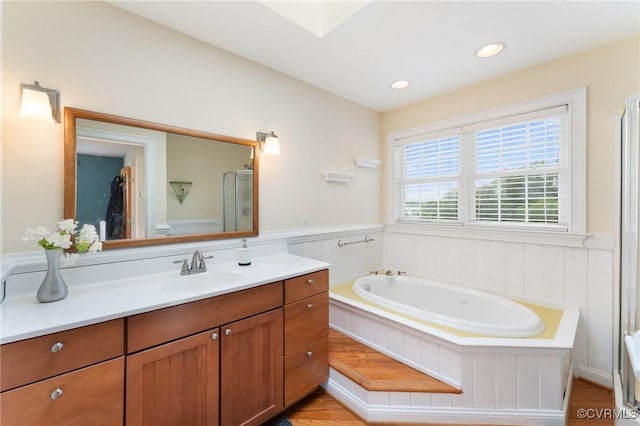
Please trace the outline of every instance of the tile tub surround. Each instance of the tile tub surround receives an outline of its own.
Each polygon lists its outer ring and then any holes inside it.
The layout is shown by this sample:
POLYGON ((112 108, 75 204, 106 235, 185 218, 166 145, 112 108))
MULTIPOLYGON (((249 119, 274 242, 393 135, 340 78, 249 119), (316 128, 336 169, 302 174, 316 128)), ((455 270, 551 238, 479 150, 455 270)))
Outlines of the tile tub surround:
MULTIPOLYGON (((162 261, 172 266, 172 271, 150 273, 100 280, 92 279, 84 281, 77 279, 80 275, 86 278, 85 272, 76 270, 67 281, 70 295, 60 301, 43 304, 37 302, 31 286, 25 284, 38 281, 39 273, 21 275, 22 286, 17 282, 6 284, 11 287, 15 286, 22 290, 8 289, 6 299, 0 305, 0 340, 2 344, 96 323, 246 289, 327 268, 327 263, 279 252, 254 258, 250 267, 240 267, 235 261, 208 262, 208 272, 191 276, 179 276, 179 265, 172 265, 173 257, 162 261), (201 279, 207 274, 214 274, 221 271, 241 274, 238 279, 209 288, 198 288, 180 291, 170 287, 178 280, 201 279)), ((131 266, 121 266, 126 269, 131 266)))
POLYGON ((572 309, 565 310, 554 339, 523 339, 468 337, 457 336, 366 305, 359 304, 335 294, 331 294, 330 315, 331 327, 396 359, 463 390, 461 395, 441 395, 411 392, 369 392, 336 371, 331 370, 326 390, 366 420, 372 421, 433 422, 551 425, 563 425, 566 414, 571 374, 571 353, 580 313, 572 309))

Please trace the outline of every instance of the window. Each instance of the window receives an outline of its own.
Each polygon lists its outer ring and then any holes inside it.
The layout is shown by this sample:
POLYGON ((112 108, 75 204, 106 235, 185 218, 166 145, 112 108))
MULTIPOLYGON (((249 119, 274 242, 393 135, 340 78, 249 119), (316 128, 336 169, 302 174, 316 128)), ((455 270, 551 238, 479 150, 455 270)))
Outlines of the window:
POLYGON ((397 160, 401 165, 397 168, 402 174, 401 178, 403 193, 403 215, 405 220, 457 220, 458 198, 458 177, 460 173, 460 136, 448 136, 438 139, 433 139, 405 145, 400 148, 397 154, 397 160))
POLYGON ((470 116, 422 128, 391 134, 389 140, 389 155, 395 159, 390 184, 390 211, 396 223, 416 223, 455 224, 465 226, 492 226, 584 232, 584 141, 585 90, 574 91, 511 107, 470 116))

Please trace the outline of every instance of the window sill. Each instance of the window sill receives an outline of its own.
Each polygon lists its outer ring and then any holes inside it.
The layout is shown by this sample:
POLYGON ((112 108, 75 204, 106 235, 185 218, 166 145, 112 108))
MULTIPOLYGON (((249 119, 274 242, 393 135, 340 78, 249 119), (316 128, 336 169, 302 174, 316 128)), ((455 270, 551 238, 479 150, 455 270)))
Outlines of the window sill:
POLYGON ((584 248, 588 234, 571 233, 558 231, 537 230, 475 226, 463 226, 459 224, 444 225, 438 224, 394 223, 385 225, 385 231, 393 233, 401 233, 459 238, 525 243, 584 248))

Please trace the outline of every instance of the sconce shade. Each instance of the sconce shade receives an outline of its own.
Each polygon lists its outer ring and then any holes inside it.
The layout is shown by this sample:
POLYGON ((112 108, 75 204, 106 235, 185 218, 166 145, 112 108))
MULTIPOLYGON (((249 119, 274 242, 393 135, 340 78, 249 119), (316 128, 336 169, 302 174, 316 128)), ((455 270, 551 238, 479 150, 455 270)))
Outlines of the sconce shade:
POLYGON ((267 155, 280 155, 280 151, 279 140, 277 136, 273 135, 273 131, 271 136, 266 137, 264 147, 264 153, 267 155))
POLYGON ((36 80, 33 85, 21 84, 21 97, 19 115, 22 118, 53 123, 60 123, 59 91, 57 90, 42 88, 36 80))
POLYGON ((182 204, 189 192, 192 182, 176 181, 169 181, 175 193, 180 204, 182 204))
POLYGON ((268 133, 257 132, 257 139, 260 143, 261 154, 262 153, 266 155, 280 155, 280 151, 279 140, 278 136, 273 132, 266 134, 268 133))

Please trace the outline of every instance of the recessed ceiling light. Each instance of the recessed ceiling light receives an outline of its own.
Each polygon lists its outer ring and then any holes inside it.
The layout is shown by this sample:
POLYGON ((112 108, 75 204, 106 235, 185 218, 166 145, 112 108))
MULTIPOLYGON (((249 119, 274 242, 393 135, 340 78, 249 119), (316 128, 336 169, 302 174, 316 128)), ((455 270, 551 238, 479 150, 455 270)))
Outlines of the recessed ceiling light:
POLYGON ((392 83, 391 86, 394 89, 403 89, 407 87, 411 84, 409 81, 405 80, 399 80, 392 83))
POLYGON ((482 47, 476 51, 476 56, 480 58, 486 58, 494 56, 500 53, 506 48, 506 44, 502 42, 493 42, 482 47))

